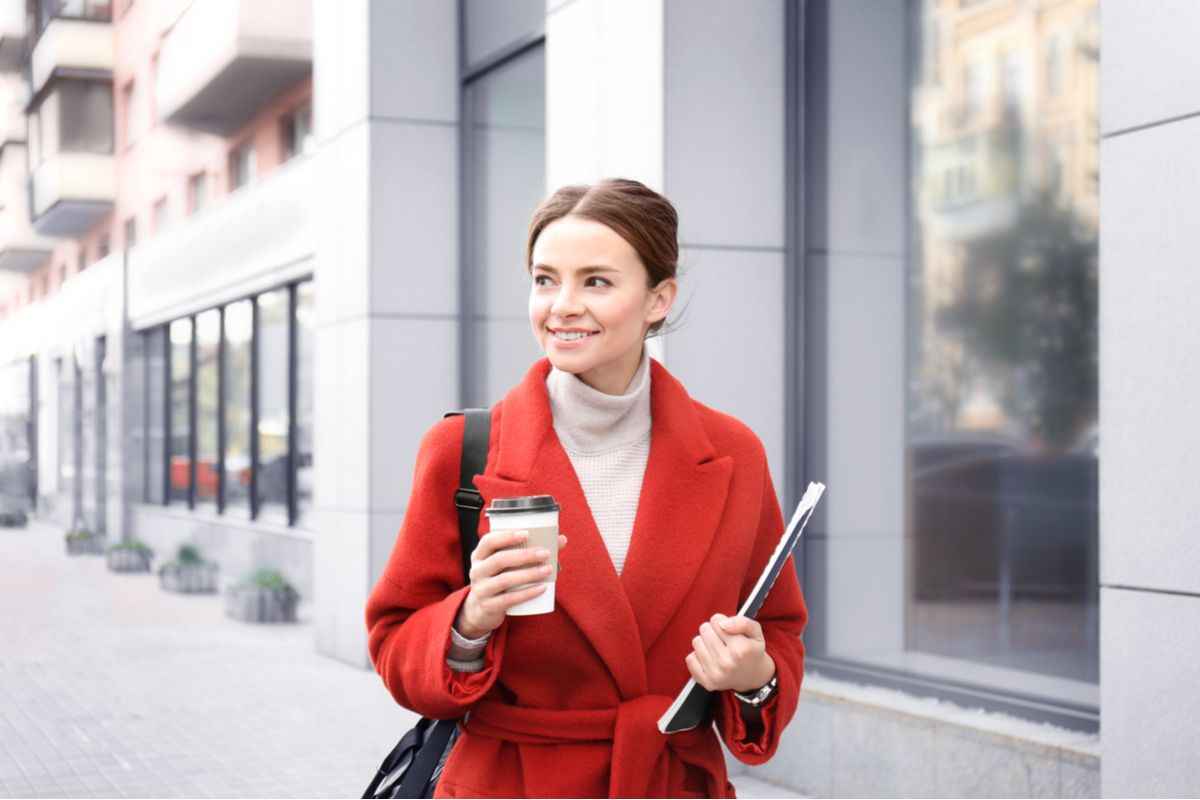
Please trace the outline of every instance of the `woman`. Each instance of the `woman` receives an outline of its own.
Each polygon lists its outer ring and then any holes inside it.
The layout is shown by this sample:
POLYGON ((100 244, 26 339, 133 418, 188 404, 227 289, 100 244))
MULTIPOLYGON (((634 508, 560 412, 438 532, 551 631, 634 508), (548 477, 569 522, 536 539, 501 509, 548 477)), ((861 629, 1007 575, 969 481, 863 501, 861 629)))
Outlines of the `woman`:
POLYGON ((463 418, 441 420, 425 437, 418 454, 411 500, 391 559, 368 601, 369 648, 373 663, 398 703, 428 717, 451 718, 470 713, 438 784, 439 797, 733 796, 717 735, 741 762, 759 764, 771 757, 796 707, 802 674, 805 607, 790 561, 755 620, 734 616, 778 542, 783 525, 761 442, 746 426, 689 398, 682 385, 645 353, 644 338, 662 327, 676 295, 677 215, 667 199, 635 181, 609 180, 595 185, 563 187, 543 203, 531 222, 525 261, 532 278, 529 313, 534 335, 546 354, 493 410, 487 471, 475 480, 486 506, 495 498, 550 494, 560 503, 560 565, 554 614, 505 617, 506 609, 543 591, 543 585, 506 592, 549 574, 546 551, 511 549, 521 532, 483 535, 473 555, 469 585, 463 583, 454 495, 458 483, 463 418), (713 691, 712 724, 665 737, 655 725, 689 677, 713 691))

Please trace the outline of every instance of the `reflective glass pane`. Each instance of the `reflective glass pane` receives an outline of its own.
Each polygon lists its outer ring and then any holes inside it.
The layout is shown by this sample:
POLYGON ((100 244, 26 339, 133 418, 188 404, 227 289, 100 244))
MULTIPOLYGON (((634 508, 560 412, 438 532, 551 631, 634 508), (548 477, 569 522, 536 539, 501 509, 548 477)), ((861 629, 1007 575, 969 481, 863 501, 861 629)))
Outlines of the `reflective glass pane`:
POLYGON ((25 358, 0 367, 0 508, 29 509, 29 499, 31 448, 29 435, 31 415, 30 394, 30 378, 31 362, 25 358))
POLYGON ((146 401, 146 487, 144 497, 148 503, 159 504, 164 503, 164 469, 166 461, 166 420, 167 386, 166 381, 167 327, 159 327, 146 332, 146 378, 147 382, 146 401))
POLYGON ((296 438, 297 448, 296 461, 297 523, 303 525, 312 505, 313 475, 313 401, 314 293, 312 280, 297 285, 296 308, 297 342, 296 421, 296 438))
POLYGON ((257 432, 259 460, 257 478, 259 516, 283 522, 287 520, 288 451, 288 379, 289 371, 288 326, 290 301, 287 288, 262 294, 257 298, 258 324, 256 341, 258 377, 258 423, 257 432))
POLYGON ((221 329, 221 313, 219 309, 211 309, 196 316, 196 504, 215 504, 218 487, 218 426, 219 372, 218 357, 221 329))
POLYGON ((186 318, 173 321, 169 326, 170 352, 170 401, 169 488, 168 501, 187 503, 192 479, 192 467, 190 451, 190 391, 191 347, 193 328, 191 318, 186 318))
POLYGON ((1098 32, 1096 0, 1076 0, 1043 22, 1034 6, 1000 16, 987 9, 920 4, 913 28, 921 40, 911 86, 911 198, 915 237, 909 275, 908 441, 911 580, 908 646, 920 653, 1088 682, 1097 681, 1097 416, 1098 32), (935 35, 939 46, 924 46, 935 35))
POLYGON ((249 299, 226 306, 224 319, 225 353, 224 403, 226 448, 225 455, 224 506, 226 513, 249 514, 249 498, 251 461, 250 454, 251 347, 253 320, 253 304, 249 299))
POLYGON ((530 280, 524 264, 525 238, 529 220, 545 193, 545 72, 544 49, 539 47, 473 81, 466 89, 471 118, 468 160, 470 211, 467 223, 468 263, 472 272, 468 283, 474 292, 473 315, 470 324, 471 349, 469 405, 488 406, 502 398, 541 354, 530 330, 527 313, 530 280))

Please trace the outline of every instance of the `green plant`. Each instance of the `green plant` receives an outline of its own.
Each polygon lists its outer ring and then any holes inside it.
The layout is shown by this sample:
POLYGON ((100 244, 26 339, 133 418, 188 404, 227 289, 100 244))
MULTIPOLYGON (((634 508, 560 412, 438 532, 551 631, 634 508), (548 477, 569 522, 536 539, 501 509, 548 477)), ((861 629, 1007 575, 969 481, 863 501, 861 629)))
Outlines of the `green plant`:
POLYGON ((89 541, 94 538, 94 534, 85 527, 77 527, 67 532, 65 538, 69 541, 89 541))
POLYGON ((108 548, 109 552, 124 551, 130 551, 151 554, 153 549, 141 542, 130 540, 123 540, 112 545, 108 548))
POLYGON ((291 595, 297 594, 296 590, 282 575, 278 570, 270 569, 259 569, 250 576, 244 579, 238 584, 240 588, 252 588, 269 590, 291 595))
POLYGON ((179 547, 176 558, 176 562, 181 565, 201 565, 206 563, 196 546, 188 544, 184 544, 179 547))

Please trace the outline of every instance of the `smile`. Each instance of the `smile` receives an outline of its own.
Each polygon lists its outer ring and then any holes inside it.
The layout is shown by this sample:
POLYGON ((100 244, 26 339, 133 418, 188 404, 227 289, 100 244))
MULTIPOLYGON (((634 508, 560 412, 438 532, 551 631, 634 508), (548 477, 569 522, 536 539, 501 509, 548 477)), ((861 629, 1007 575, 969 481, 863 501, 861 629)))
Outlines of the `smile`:
POLYGON ((569 331, 551 331, 552 335, 557 339, 561 341, 575 341, 586 338, 595 334, 597 332, 569 331))

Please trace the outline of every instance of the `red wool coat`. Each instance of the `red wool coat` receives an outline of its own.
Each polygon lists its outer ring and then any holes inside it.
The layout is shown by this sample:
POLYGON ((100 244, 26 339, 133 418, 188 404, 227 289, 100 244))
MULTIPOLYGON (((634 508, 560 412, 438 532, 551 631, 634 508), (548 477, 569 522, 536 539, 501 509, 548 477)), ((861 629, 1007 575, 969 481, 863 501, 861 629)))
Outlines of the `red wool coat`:
POLYGON ((695 402, 659 362, 651 363, 651 445, 630 547, 622 575, 616 573, 571 464, 554 431, 545 380, 551 365, 543 358, 493 411, 487 471, 475 480, 486 504, 499 497, 551 494, 561 504, 560 529, 570 540, 561 555, 554 614, 508 618, 489 638, 482 673, 454 673, 446 665, 450 628, 466 595, 453 496, 458 484, 463 417, 439 421, 421 442, 409 506, 391 557, 366 606, 370 656, 386 686, 400 705, 435 719, 469 716, 438 784, 438 797, 733 797, 717 735, 740 761, 758 765, 772 756, 798 702, 804 651, 800 636, 808 614, 790 561, 757 616, 778 675, 779 693, 765 705, 760 733, 752 739, 730 691, 715 694, 711 724, 666 737, 655 724, 690 676, 684 661, 701 624, 715 613, 735 614, 773 550, 784 527, 761 443, 744 424, 695 402))

